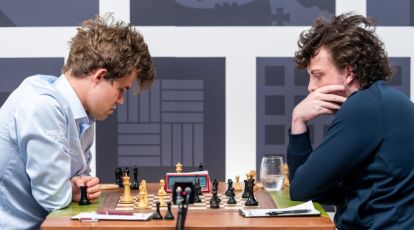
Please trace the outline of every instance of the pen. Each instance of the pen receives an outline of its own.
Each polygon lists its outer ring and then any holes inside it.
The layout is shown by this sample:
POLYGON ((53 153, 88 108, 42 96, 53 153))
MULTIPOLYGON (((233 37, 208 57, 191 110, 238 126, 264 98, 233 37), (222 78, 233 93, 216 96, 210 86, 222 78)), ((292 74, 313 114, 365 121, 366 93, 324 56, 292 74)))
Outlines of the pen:
POLYGON ((96 214, 109 215, 125 215, 132 216, 133 214, 133 212, 131 211, 125 211, 109 210, 100 210, 96 212, 98 213, 96 214))
POLYGON ((270 216, 271 216, 287 214, 296 214, 307 213, 311 211, 312 210, 306 209, 298 209, 296 210, 292 210, 276 211, 272 211, 265 213, 270 216))
POLYGON ((83 217, 85 218, 79 218, 79 221, 82 222, 97 222, 100 220, 97 218, 87 218, 83 217))

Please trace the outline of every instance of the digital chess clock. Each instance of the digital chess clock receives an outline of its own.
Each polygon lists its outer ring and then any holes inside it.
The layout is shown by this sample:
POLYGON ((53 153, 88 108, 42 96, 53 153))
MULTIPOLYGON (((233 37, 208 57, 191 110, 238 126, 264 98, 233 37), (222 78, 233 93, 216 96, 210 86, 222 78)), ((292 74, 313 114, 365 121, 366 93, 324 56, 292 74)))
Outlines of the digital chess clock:
POLYGON ((175 182, 190 182, 195 183, 195 178, 198 176, 201 189, 202 192, 209 192, 211 184, 210 179, 208 173, 208 171, 196 171, 198 172, 177 173, 168 173, 167 172, 165 182, 166 180, 165 189, 168 192, 172 192, 175 182))

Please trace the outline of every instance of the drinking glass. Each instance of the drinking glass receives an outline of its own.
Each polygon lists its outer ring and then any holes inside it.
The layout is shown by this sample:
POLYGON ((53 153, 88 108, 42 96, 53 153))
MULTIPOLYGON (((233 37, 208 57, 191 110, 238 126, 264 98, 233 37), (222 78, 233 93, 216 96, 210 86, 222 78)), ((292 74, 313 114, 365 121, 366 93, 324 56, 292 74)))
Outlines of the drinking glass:
POLYGON ((264 156, 261 161, 260 172, 260 179, 263 186, 265 190, 270 191, 274 191, 281 190, 283 186, 284 182, 284 177, 283 158, 280 156, 264 156))

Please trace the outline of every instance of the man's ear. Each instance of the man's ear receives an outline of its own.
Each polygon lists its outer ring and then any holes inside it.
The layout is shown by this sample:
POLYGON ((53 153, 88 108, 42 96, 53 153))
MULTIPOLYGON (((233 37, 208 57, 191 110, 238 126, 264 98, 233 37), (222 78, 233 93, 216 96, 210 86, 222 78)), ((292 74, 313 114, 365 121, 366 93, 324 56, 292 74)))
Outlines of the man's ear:
POLYGON ((97 84, 104 80, 105 80, 105 76, 107 72, 108 71, 104 68, 100 68, 98 69, 94 72, 92 73, 92 77, 91 81, 92 80, 94 84, 97 84))
POLYGON ((345 67, 345 71, 346 77, 345 75, 346 84, 351 84, 352 82, 355 78, 354 72, 353 71, 353 67, 349 66, 347 66, 345 67))

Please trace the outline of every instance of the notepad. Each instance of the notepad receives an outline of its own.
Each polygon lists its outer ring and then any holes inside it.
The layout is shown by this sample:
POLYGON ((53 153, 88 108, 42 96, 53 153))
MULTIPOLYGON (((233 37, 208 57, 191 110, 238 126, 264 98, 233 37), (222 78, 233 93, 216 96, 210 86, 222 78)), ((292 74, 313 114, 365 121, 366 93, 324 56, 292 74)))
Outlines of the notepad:
POLYGON ((102 220, 140 220, 145 221, 143 220, 148 220, 152 217, 153 213, 134 213, 131 215, 116 215, 110 214, 112 215, 106 214, 99 214, 95 212, 82 212, 72 217, 71 218, 71 219, 80 220, 80 221, 85 220, 97 220, 95 221, 102 220))
POLYGON ((271 217, 292 216, 320 216, 320 211, 316 210, 312 202, 313 201, 309 201, 299 205, 286 208, 278 209, 240 209, 239 211, 240 215, 241 215, 248 218, 253 217, 271 217))

